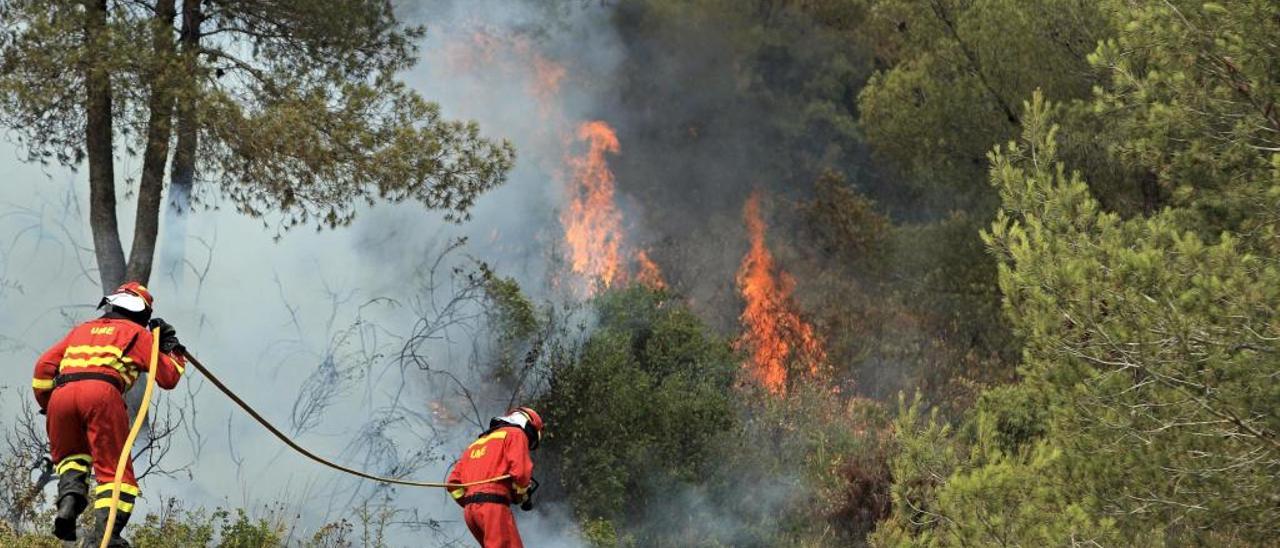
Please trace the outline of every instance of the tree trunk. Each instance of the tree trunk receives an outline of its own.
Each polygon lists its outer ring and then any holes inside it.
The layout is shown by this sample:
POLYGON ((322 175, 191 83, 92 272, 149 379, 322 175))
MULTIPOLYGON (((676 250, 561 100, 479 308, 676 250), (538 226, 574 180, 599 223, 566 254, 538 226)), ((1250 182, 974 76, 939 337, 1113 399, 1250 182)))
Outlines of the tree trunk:
POLYGON ((180 45, 186 85, 176 97, 177 121, 177 135, 170 177, 169 208, 166 217, 166 243, 162 252, 163 268, 168 268, 175 282, 180 286, 182 278, 182 268, 185 254, 186 216, 190 210, 195 173, 196 152, 198 144, 198 124, 196 117, 199 81, 197 71, 197 58, 199 50, 200 26, 202 18, 201 0, 183 0, 182 25, 180 37, 180 45))
POLYGON ((106 43, 107 0, 85 0, 86 17, 84 27, 86 48, 95 53, 82 67, 86 84, 86 149, 90 187, 90 220, 100 277, 104 291, 112 289, 124 281, 126 266, 122 245, 119 237, 114 183, 112 90, 109 75, 105 66, 105 57, 109 54, 106 43))
POLYGON ((152 27, 154 64, 149 75, 148 121, 146 142, 140 179, 134 236, 126 274, 128 280, 148 283, 151 274, 157 236, 164 184, 164 169, 168 159, 174 103, 173 82, 174 41, 172 31, 176 11, 175 0, 159 0, 152 27))
POLYGON ((997 107, 1002 111, 1011 125, 1015 127, 1021 127, 1020 119, 1011 106, 992 85, 986 76, 979 58, 962 39, 958 32, 957 23, 953 20, 952 16, 940 2, 935 1, 930 3, 933 13, 944 26, 968 62, 972 71, 997 107))

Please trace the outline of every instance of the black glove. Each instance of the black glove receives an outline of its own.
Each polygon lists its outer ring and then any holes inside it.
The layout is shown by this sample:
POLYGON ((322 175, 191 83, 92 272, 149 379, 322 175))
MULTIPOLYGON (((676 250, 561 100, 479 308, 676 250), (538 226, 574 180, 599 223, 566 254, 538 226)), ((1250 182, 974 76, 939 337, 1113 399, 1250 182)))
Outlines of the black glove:
POLYGON ((531 511, 533 508, 533 494, 537 491, 539 484, 536 479, 531 478, 531 485, 524 495, 520 503, 520 507, 522 511, 531 511))
POLYGON ((179 350, 184 350, 176 334, 176 328, 160 318, 153 318, 149 323, 149 328, 154 329, 159 328, 160 338, 160 351, 166 354, 170 354, 179 350))

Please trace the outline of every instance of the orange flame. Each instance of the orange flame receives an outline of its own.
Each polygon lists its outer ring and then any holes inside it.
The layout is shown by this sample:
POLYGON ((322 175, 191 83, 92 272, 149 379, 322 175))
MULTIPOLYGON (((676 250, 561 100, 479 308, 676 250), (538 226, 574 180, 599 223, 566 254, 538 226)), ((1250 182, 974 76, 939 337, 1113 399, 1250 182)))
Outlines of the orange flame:
POLYGON ((666 289, 667 285, 660 268, 649 256, 645 250, 638 250, 635 257, 638 269, 635 278, 637 282, 654 289, 666 289))
POLYGON ((587 143, 588 148, 584 155, 570 158, 568 162, 572 172, 569 207, 562 215, 571 268, 573 272, 586 279, 591 286, 590 294, 600 287, 608 288, 622 281, 625 274, 621 267, 622 228, 620 214, 614 202, 614 176, 607 163, 605 154, 618 154, 620 146, 614 130, 602 120, 583 123, 577 130, 578 139, 587 143))
MULTIPOLYGON (((577 126, 576 140, 586 146, 582 155, 565 154, 568 174, 566 184, 569 203, 561 215, 569 265, 573 274, 575 290, 589 297, 601 289, 617 286, 630 280, 656 288, 667 287, 661 271, 643 250, 634 250, 626 241, 622 215, 616 203, 614 176, 608 165, 607 155, 620 152, 619 141, 613 129, 604 121, 590 121, 577 126)), ((482 66, 485 73, 496 73, 505 82, 522 82, 526 94, 536 101, 545 137, 572 146, 567 129, 572 126, 560 105, 561 88, 570 75, 567 67, 539 51, 535 40, 523 35, 499 34, 484 26, 472 30, 467 37, 450 43, 445 53, 445 61, 458 72, 474 72, 482 66)), ((558 171, 562 166, 543 166, 558 171)), ((559 285, 561 280, 557 275, 553 283, 559 285)))
POLYGON ((744 209, 744 216, 751 243, 748 253, 744 257, 736 277, 738 288, 747 304, 740 318, 745 330, 737 345, 750 351, 750 360, 744 365, 760 384, 774 394, 780 394, 784 391, 788 373, 787 363, 794 363, 803 367, 811 374, 816 374, 818 366, 827 356, 812 326, 803 320, 794 309, 791 295, 795 285, 792 277, 776 267, 773 256, 765 244, 766 226, 760 211, 760 195, 758 191, 750 196, 744 209))

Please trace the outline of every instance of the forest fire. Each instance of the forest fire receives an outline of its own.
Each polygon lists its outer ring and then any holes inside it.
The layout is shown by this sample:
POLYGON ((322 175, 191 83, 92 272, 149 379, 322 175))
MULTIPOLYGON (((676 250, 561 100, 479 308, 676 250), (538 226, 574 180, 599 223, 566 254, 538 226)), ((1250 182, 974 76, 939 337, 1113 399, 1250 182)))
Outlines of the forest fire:
POLYGON ((614 176, 607 163, 606 154, 619 152, 620 146, 613 128, 601 121, 591 121, 578 126, 577 139, 585 142, 588 148, 583 155, 569 158, 568 163, 571 171, 570 202, 562 216, 571 269, 593 286, 589 292, 593 294, 595 289, 614 286, 626 277, 621 264, 622 233, 621 216, 615 204, 614 176))
POLYGON ((501 36, 482 28, 472 32, 448 50, 447 61, 462 73, 484 66, 522 83, 527 95, 535 100, 542 123, 541 141, 565 147, 560 154, 541 166, 549 171, 563 173, 567 205, 560 215, 568 265, 574 279, 571 284, 579 295, 589 297, 605 289, 633 281, 656 289, 667 287, 661 270, 644 250, 628 244, 623 215, 618 205, 614 175, 608 164, 608 155, 620 153, 620 144, 614 129, 604 121, 579 122, 568 119, 560 103, 560 89, 571 73, 565 65, 542 54, 532 39, 522 35, 501 36), (581 152, 570 150, 575 146, 582 146, 581 152))
POLYGON ((626 241, 622 215, 617 205, 614 174, 608 166, 607 155, 620 152, 620 145, 614 130, 604 121, 592 121, 581 124, 577 131, 577 140, 586 144, 587 150, 580 156, 570 156, 567 161, 571 174, 568 191, 570 202, 561 216, 570 267, 573 273, 586 282, 586 295, 593 295, 599 291, 629 282, 639 283, 655 289, 666 288, 666 283, 660 269, 643 248, 629 253, 626 241), (624 257, 631 255, 630 264, 624 257))
POLYGON ((749 351, 751 357, 744 366, 761 385, 774 394, 784 393, 788 374, 788 365, 803 367, 809 374, 816 374, 819 364, 826 358, 825 351, 812 326, 803 320, 794 309, 791 294, 794 288, 794 281, 791 276, 777 268, 772 255, 765 243, 766 226, 760 211, 760 194, 758 190, 750 196, 743 210, 750 240, 750 249, 744 257, 736 277, 737 285, 746 305, 740 317, 744 332, 737 342, 738 346, 749 351))
POLYGON ((581 125, 577 129, 577 140, 585 142, 588 149, 580 156, 572 156, 567 161, 572 176, 568 188, 571 203, 561 216, 572 271, 587 282, 586 295, 594 294, 602 289, 616 287, 623 283, 633 282, 657 289, 667 288, 667 283, 662 276, 662 271, 645 250, 637 250, 632 254, 633 276, 624 257, 628 254, 625 233, 622 226, 622 214, 617 205, 613 174, 605 154, 618 154, 621 148, 617 135, 607 123, 595 120, 581 125))
POLYGON ((660 268, 649 256, 646 251, 641 250, 636 253, 637 272, 635 277, 635 281, 653 289, 666 289, 667 285, 660 268))

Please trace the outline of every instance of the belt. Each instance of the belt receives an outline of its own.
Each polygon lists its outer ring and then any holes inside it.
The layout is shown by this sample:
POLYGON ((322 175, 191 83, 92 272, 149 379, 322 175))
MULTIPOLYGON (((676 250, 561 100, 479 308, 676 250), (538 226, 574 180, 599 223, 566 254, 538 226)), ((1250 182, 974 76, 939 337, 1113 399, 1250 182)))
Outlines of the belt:
POLYGON ((482 503, 494 503, 510 505, 511 501, 509 497, 502 495, 490 493, 476 493, 478 494, 469 495, 462 497, 459 502, 464 506, 471 504, 482 503))
POLYGON ((125 387, 122 381, 117 377, 113 375, 104 373, 94 373, 83 373, 60 374, 55 377, 54 384, 55 389, 61 386, 74 382, 89 380, 95 380, 107 382, 111 384, 121 393, 125 393, 125 387))

